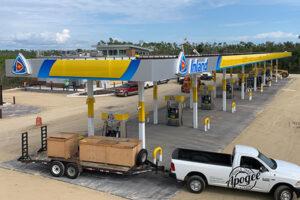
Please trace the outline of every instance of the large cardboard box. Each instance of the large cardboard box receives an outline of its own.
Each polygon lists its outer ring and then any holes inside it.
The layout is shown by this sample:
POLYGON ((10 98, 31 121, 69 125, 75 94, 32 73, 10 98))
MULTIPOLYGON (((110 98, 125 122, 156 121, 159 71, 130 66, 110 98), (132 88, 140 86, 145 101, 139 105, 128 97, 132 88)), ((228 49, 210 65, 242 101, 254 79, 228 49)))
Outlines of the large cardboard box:
POLYGON ((120 142, 117 144, 110 146, 112 147, 107 148, 107 163, 110 164, 124 166, 133 167, 136 163, 136 158, 138 153, 140 149, 140 147, 139 143, 131 141, 127 141, 125 142, 120 142))
POLYGON ((80 141, 80 160, 83 161, 116 165, 131 167, 135 165, 136 157, 138 153, 141 149, 141 142, 136 139, 119 138, 107 137, 97 136, 93 136, 84 139, 80 141))
POLYGON ((52 135, 47 138, 47 142, 48 146, 47 149, 47 153, 48 157, 56 157, 61 158, 68 159, 74 156, 78 153, 78 134, 76 133, 65 133, 61 132, 63 133, 57 133, 52 135))
POLYGON ((110 146, 114 144, 117 144, 117 141, 109 140, 107 140, 103 137, 89 137, 80 141, 80 149, 79 158, 81 161, 85 161, 99 163, 106 163, 106 149, 110 146))

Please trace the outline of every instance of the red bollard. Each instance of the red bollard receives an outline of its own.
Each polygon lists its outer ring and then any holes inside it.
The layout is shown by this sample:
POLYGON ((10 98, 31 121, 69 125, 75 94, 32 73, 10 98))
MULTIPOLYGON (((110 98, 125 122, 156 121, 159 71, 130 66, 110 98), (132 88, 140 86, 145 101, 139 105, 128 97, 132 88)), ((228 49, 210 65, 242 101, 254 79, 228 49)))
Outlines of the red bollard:
POLYGON ((42 118, 38 116, 37 118, 36 116, 36 126, 42 126, 42 118))

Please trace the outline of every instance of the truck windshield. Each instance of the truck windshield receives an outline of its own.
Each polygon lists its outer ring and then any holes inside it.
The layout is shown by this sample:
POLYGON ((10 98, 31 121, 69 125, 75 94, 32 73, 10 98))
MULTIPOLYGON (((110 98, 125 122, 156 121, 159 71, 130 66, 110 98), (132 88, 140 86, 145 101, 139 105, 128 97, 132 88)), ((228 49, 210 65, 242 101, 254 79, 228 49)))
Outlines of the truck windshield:
POLYGON ((259 153, 258 157, 266 164, 272 169, 273 169, 273 170, 277 168, 277 164, 274 160, 269 158, 263 154, 261 153, 259 153))

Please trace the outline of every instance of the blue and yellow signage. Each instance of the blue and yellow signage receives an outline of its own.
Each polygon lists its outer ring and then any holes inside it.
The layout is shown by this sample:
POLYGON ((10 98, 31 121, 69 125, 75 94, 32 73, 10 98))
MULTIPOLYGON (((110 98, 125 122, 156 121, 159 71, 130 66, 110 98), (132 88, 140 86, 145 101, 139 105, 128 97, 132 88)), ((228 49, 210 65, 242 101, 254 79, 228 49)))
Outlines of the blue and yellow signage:
POLYGON ((138 68, 141 60, 82 60, 78 59, 74 60, 62 59, 53 60, 49 59, 50 60, 44 60, 39 71, 38 76, 40 78, 79 78, 94 79, 117 80, 129 80, 134 75, 138 68))

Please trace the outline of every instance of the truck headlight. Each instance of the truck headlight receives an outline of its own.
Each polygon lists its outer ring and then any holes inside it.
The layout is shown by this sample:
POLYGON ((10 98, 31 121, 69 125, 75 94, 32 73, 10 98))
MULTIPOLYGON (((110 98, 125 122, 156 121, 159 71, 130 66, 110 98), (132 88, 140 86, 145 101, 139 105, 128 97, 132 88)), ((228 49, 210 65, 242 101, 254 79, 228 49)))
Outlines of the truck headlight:
POLYGON ((300 181, 298 181, 295 185, 295 187, 300 187, 300 181))

